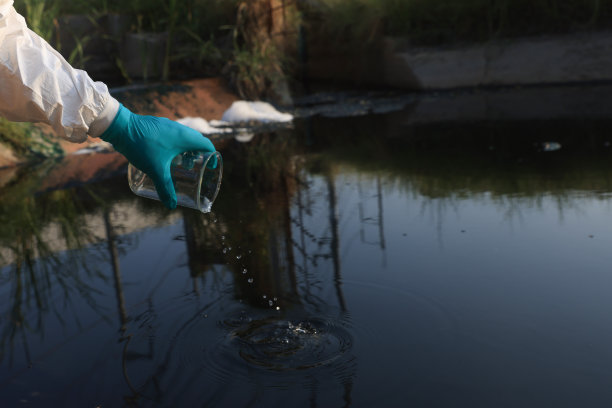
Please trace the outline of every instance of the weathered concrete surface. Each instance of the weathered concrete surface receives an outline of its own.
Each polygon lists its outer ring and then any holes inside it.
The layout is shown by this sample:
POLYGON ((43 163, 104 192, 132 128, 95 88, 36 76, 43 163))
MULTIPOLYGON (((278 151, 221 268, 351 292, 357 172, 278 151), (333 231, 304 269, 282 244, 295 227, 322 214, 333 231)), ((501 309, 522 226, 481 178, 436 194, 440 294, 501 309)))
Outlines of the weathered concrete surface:
POLYGON ((441 50, 426 49, 397 51, 402 60, 411 68, 411 72, 422 89, 432 89, 495 85, 515 85, 590 82, 612 80, 612 33, 585 34, 545 38, 534 38, 508 42, 499 41, 471 47, 441 50))
POLYGON ((401 38, 380 38, 356 54, 336 49, 330 43, 312 42, 306 71, 309 78, 351 82, 408 89, 444 89, 485 86, 581 83, 612 80, 612 32, 589 33, 550 37, 527 38, 509 41, 492 41, 486 44, 448 48, 414 48, 401 38))
POLYGON ((496 120, 507 121, 575 119, 612 119, 612 84, 601 85, 577 86, 517 87, 493 89, 482 89, 426 93, 415 100, 409 109, 401 112, 405 123, 419 124, 424 123, 479 121, 492 121, 496 120))
POLYGON ((539 123, 543 121, 562 123, 584 123, 584 131, 577 131, 575 137, 580 138, 585 137, 594 124, 612 121, 612 84, 585 86, 523 87, 425 92, 399 110, 386 114, 384 118, 387 137, 405 137, 409 129, 421 126, 445 124, 453 126, 491 122, 516 123, 539 123))

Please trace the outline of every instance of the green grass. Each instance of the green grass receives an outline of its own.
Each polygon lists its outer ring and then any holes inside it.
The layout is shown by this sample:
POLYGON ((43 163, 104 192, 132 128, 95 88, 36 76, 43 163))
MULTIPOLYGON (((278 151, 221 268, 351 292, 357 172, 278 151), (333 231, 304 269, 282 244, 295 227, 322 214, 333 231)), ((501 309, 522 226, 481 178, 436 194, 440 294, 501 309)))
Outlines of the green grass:
MULTIPOLYGON (((298 32, 303 23, 308 36, 317 36, 342 48, 360 52, 362 44, 369 44, 384 35, 405 37, 413 46, 484 42, 496 39, 597 30, 612 27, 612 0, 319 0, 315 2, 289 2, 290 10, 295 3, 299 9, 295 19, 291 18, 288 30, 298 32)), ((130 31, 153 32, 168 32, 169 39, 164 69, 164 79, 224 75, 228 76, 240 94, 246 97, 260 97, 269 84, 291 72, 293 53, 277 49, 248 31, 249 18, 241 20, 241 11, 254 4, 253 0, 15 0, 15 8, 26 17, 30 27, 52 43, 61 17, 70 14, 88 14, 93 20, 108 13, 122 14, 130 17, 130 31)), ((80 38, 75 50, 61 50, 71 55, 71 62, 78 63, 86 60, 86 42, 91 38, 80 38)))
POLYGON ((0 142, 13 150, 16 154, 26 154, 29 150, 29 144, 31 140, 31 136, 28 130, 29 125, 24 123, 11 122, 3 118, 0 118, 0 142))
POLYGON ((0 143, 8 147, 19 157, 29 160, 52 157, 58 157, 63 155, 63 151, 57 142, 54 138, 44 133, 38 128, 30 123, 11 122, 5 119, 0 117, 0 143))
MULTIPOLYGON (((14 4, 17 11, 25 17, 29 27, 57 48, 61 48, 57 29, 62 29, 61 17, 69 15, 82 14, 88 16, 97 27, 95 36, 107 38, 103 16, 107 14, 119 14, 129 17, 129 32, 167 32, 172 41, 168 43, 164 72, 175 71, 179 76, 210 75, 218 75, 228 58, 231 51, 231 41, 225 41, 228 52, 222 53, 224 37, 231 38, 231 28, 235 25, 238 0, 131 0, 127 1, 111 0, 15 0, 14 4)), ((87 58, 86 51, 87 42, 93 39, 78 37, 75 49, 61 50, 70 62, 81 68, 87 58)), ((114 60, 116 56, 108 56, 114 60)))
POLYGON ((612 1, 606 0, 322 0, 323 7, 308 10, 321 18, 319 28, 362 41, 372 37, 374 33, 407 37, 415 44, 429 45, 462 42, 479 42, 493 39, 548 34, 564 33, 607 28, 612 21, 612 1))

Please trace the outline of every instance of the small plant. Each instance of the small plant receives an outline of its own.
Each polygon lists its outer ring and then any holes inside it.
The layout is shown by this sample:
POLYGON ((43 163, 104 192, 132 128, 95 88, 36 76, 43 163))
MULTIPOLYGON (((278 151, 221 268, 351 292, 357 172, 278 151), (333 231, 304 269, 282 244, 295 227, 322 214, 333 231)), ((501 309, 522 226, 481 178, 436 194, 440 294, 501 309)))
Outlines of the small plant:
POLYGON ((59 145, 37 127, 30 123, 12 122, 0 117, 0 143, 6 145, 18 156, 28 160, 40 158, 62 156, 63 152, 59 145))
POLYGON ((281 60, 282 56, 276 47, 272 44, 256 44, 251 48, 237 47, 234 52, 232 80, 240 96, 245 99, 253 100, 258 99, 265 94, 271 83, 283 76, 283 72, 281 60))
POLYGON ((21 13, 27 20, 28 27, 39 35, 44 39, 48 41, 52 40, 60 9, 58 1, 54 0, 15 0, 14 5, 17 11, 21 13))
POLYGON ((269 96, 279 85, 285 82, 291 70, 292 56, 296 53, 297 43, 297 35, 301 21, 300 16, 295 7, 289 7, 283 11, 284 18, 274 16, 275 11, 269 2, 261 1, 250 2, 242 1, 238 8, 236 25, 234 31, 234 49, 233 58, 227 69, 230 77, 230 81, 241 97, 248 99, 258 99, 269 96), (294 44, 287 43, 287 33, 292 33, 294 44), (280 27, 278 20, 283 21, 280 27))
POLYGON ((612 21, 612 3, 599 0, 406 0, 321 0, 314 6, 303 6, 308 17, 310 32, 319 32, 326 38, 337 39, 339 43, 353 47, 355 43, 366 43, 378 34, 396 36, 405 36, 415 44, 431 45, 458 42, 479 42, 493 39, 543 34, 565 33, 591 29, 606 29, 612 21))

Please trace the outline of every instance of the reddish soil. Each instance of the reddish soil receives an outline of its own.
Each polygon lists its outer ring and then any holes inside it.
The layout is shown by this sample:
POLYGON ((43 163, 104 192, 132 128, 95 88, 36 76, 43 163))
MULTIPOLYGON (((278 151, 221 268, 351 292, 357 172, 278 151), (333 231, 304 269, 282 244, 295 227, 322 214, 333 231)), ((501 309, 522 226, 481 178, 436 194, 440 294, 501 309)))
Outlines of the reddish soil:
MULTIPOLYGON (((156 115, 173 119, 190 116, 198 116, 207 120, 220 119, 224 113, 238 97, 229 91, 224 81, 219 78, 198 79, 157 87, 144 91, 127 91, 119 93, 116 98, 136 113, 156 115)), ((67 155, 62 162, 55 167, 40 187, 39 191, 59 188, 70 184, 81 183, 120 171, 126 163, 125 158, 117 153, 96 153, 77 155, 71 153, 95 143, 99 143, 100 139, 90 138, 84 143, 71 143, 58 137, 57 141, 63 149, 67 155)), ((13 172, 4 172, 0 180, 2 184, 8 183, 14 174, 13 172)), ((43 129, 49 134, 53 133, 49 126, 43 129)))
MULTIPOLYGON (((220 120, 223 114, 238 97, 230 91, 225 81, 220 78, 197 79, 155 87, 150 90, 142 91, 124 91, 115 97, 135 113, 166 117, 173 120, 185 117, 201 117, 207 120, 220 120)), ((75 151, 64 143, 62 147, 68 152, 75 151)), ((90 138, 87 144, 94 142, 99 142, 99 139, 90 138)))
POLYGON ((96 153, 90 154, 70 155, 64 158, 61 163, 54 167, 36 191, 44 191, 58 189, 70 185, 79 185, 97 179, 103 179, 111 175, 120 173, 127 163, 126 159, 118 153, 113 152, 107 153, 96 153))
POLYGON ((175 120, 184 117, 201 117, 207 120, 215 119, 220 120, 223 114, 238 97, 229 91, 225 82, 219 78, 209 78, 186 81, 181 83, 186 89, 173 92, 162 93, 154 91, 148 94, 146 99, 151 100, 154 110, 146 109, 148 111, 143 113, 152 114, 169 118, 175 120))

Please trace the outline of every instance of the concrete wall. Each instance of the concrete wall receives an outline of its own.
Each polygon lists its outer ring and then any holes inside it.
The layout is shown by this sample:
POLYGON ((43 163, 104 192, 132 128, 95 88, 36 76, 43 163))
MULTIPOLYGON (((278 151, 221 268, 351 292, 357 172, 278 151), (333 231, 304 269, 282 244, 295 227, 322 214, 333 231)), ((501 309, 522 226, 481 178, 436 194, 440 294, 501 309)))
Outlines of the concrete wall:
POLYGON ((508 41, 493 41, 485 44, 450 48, 413 48, 400 38, 380 38, 357 53, 339 52, 332 47, 316 42, 310 44, 306 73, 310 79, 317 79, 358 82, 365 84, 396 87, 406 89, 444 89, 481 86, 579 83, 612 80, 612 31, 599 33, 530 38, 508 41))

